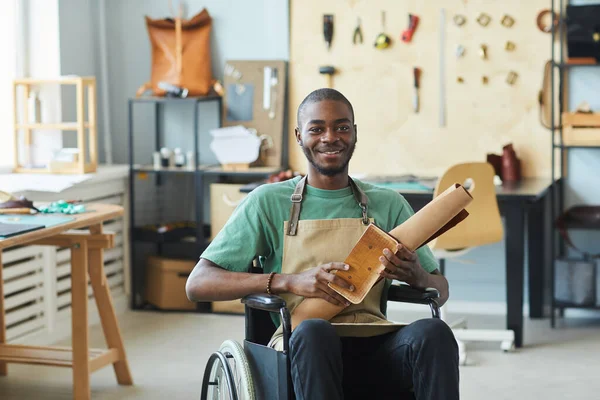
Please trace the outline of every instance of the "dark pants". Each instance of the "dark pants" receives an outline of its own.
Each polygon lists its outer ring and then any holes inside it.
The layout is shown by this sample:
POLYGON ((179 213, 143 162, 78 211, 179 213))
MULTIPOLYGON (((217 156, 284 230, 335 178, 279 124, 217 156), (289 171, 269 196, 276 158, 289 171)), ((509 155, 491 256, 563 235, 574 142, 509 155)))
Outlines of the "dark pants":
POLYGON ((395 332, 369 338, 339 337, 330 323, 324 320, 316 319, 304 321, 294 330, 290 340, 291 372, 296 400, 341 399, 393 399, 414 398, 418 400, 450 400, 459 399, 459 375, 457 343, 451 330, 446 323, 438 319, 430 318, 417 321, 395 332))

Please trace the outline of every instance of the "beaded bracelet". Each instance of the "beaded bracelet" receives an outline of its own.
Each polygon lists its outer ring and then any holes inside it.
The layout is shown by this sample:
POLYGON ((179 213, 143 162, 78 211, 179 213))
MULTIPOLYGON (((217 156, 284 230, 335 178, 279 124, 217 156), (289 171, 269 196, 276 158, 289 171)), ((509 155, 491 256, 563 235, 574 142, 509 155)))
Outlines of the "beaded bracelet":
POLYGON ((275 274, 275 272, 271 272, 269 275, 267 282, 267 286, 266 290, 267 294, 272 294, 271 289, 271 283, 273 278, 275 274))

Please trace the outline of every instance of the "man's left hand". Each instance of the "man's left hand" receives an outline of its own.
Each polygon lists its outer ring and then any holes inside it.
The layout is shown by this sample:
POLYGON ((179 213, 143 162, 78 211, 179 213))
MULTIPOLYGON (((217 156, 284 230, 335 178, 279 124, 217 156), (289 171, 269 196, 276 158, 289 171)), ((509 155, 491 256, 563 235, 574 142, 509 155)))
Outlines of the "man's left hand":
POLYGON ((416 252, 411 251, 401 244, 397 244, 395 252, 388 248, 384 249, 383 255, 379 259, 381 263, 386 269, 379 274, 385 278, 401 281, 417 288, 423 288, 427 287, 428 278, 428 274, 422 267, 416 252))

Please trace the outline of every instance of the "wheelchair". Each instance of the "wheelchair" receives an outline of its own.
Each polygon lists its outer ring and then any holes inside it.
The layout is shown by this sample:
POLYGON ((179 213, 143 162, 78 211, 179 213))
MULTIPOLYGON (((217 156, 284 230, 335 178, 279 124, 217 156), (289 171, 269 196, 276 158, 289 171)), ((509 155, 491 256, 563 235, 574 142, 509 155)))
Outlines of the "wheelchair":
MULTIPOLYGON (((225 340, 219 349, 210 356, 204 372, 201 393, 201 400, 227 399, 232 400, 274 400, 295 399, 290 373, 289 348, 289 341, 291 334, 291 317, 285 301, 277 295, 259 294, 252 294, 240 299, 245 306, 245 338, 243 348, 237 341, 225 340), (270 313, 280 314, 284 338, 284 351, 279 351, 267 346, 276 329, 271 318, 270 313)), ((440 318, 438 302, 439 292, 434 289, 416 289, 404 284, 392 284, 386 297, 390 301, 429 305, 433 318, 440 318)), ((415 399, 411 392, 399 394, 409 399, 415 399)), ((252 272, 259 273, 260 269, 252 267, 252 272)))

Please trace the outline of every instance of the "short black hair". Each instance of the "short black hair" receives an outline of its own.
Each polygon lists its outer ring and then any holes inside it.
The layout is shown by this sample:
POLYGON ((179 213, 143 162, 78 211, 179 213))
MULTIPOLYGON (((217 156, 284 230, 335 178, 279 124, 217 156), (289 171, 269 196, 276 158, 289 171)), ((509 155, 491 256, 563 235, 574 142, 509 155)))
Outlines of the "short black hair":
POLYGON ((352 121, 354 124, 354 111, 352 106, 348 99, 344 95, 338 91, 334 89, 328 88, 321 88, 315 90, 308 95, 304 99, 299 106, 297 112, 297 120, 298 128, 302 127, 300 122, 301 118, 301 115, 307 105, 322 101, 327 100, 339 101, 347 105, 350 110, 352 117, 352 121))

